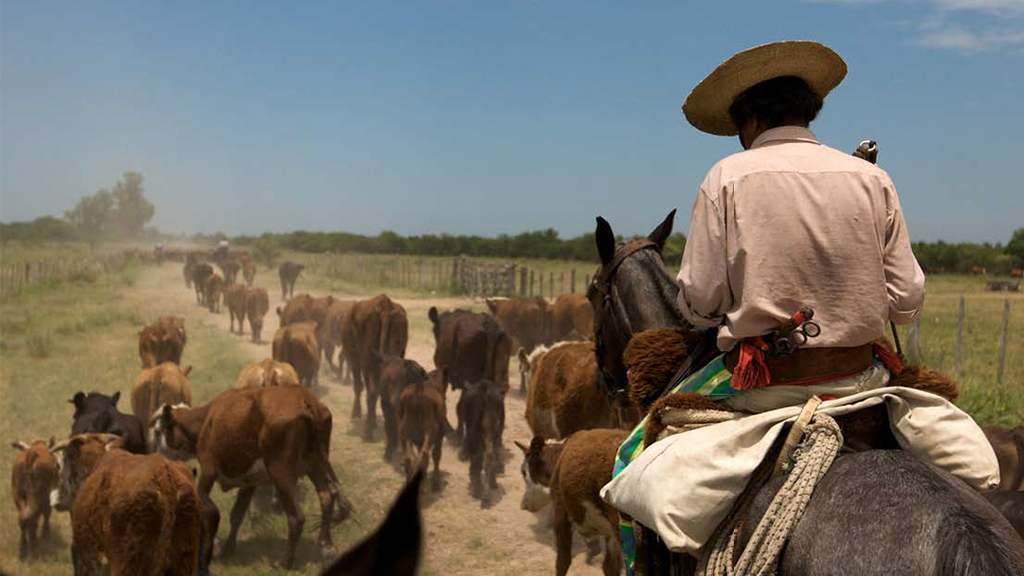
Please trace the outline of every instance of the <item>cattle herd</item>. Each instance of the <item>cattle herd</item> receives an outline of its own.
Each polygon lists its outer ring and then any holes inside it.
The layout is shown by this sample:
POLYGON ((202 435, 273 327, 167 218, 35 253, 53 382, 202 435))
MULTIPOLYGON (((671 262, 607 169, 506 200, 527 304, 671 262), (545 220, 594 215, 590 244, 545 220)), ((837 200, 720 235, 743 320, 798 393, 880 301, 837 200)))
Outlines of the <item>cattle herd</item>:
MULTIPOLYGON (((522 453, 523 508, 534 512, 550 506, 556 551, 556 575, 564 575, 569 568, 574 531, 593 544, 587 558, 604 549, 603 573, 619 575, 622 565, 617 512, 600 499, 599 491, 610 479, 616 449, 643 414, 613 406, 602 391, 593 337, 594 319, 591 303, 582 295, 563 295, 551 303, 542 298, 487 299, 487 313, 429 308, 428 316, 436 343, 432 368, 405 357, 410 323, 405 308, 384 294, 361 301, 292 293, 303 266, 287 261, 279 267, 283 304, 276 308, 281 327, 273 334, 271 357, 242 369, 234 386, 202 405, 194 406, 188 378, 192 366, 179 366, 187 338, 184 318, 165 315, 138 332, 140 372, 130 389, 131 414, 118 411, 119 393, 77 392, 68 400, 73 406, 71 435, 62 441, 20 442, 11 482, 21 530, 20 557, 36 553, 38 521, 46 538, 52 506, 71 513, 74 573, 88 574, 105 566, 111 575, 207 575, 221 514, 208 495, 215 484, 238 493, 218 556, 227 558, 235 548, 238 530, 258 486, 272 485, 287 520, 287 548, 280 564, 291 568, 306 519, 295 490, 301 477, 311 480, 321 505, 317 542, 326 552, 331 546, 331 524, 349 518, 354 508, 341 489, 329 456, 334 415, 318 398, 320 368, 354 389, 351 418, 361 420, 363 439, 373 439, 380 404, 384 438, 383 459, 399 462, 410 482, 391 515, 418 515, 414 500, 421 476, 429 474, 428 490, 442 491, 440 459, 446 438, 468 464, 470 492, 485 507, 491 504, 507 459, 504 440, 510 360, 517 359, 526 418, 534 437, 513 442, 522 453), (447 418, 448 394, 456 395, 454 426, 447 418)), ((243 333, 247 319, 252 341, 261 343, 263 320, 270 307, 267 290, 252 285, 257 270, 247 253, 192 253, 185 254, 184 281, 211 314, 227 308, 231 332, 243 333)), ((1003 490, 1018 494, 1024 489, 1024 427, 1012 429, 987 428, 1003 469, 1003 490)), ((388 551, 381 531, 341 557, 324 574, 369 574, 370 556, 395 564, 386 573, 411 573, 388 551)), ((1020 497, 992 502, 1009 516, 1024 517, 1020 497)), ((384 526, 399 526, 419 534, 414 522, 390 517, 384 526)))

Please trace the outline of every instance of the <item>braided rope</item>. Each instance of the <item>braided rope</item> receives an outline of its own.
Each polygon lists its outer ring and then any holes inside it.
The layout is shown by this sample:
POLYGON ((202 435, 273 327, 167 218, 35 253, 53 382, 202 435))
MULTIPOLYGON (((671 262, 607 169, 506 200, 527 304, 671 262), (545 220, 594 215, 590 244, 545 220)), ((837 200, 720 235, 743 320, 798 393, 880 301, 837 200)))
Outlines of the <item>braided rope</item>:
MULTIPOLYGON (((740 522, 758 490, 749 488, 742 495, 730 515, 716 532, 699 561, 697 576, 766 576, 774 574, 781 551, 804 511, 816 485, 828 470, 838 453, 843 441, 842 434, 836 421, 826 414, 817 414, 805 430, 804 439, 794 450, 787 479, 773 499, 736 563, 732 563, 740 522)), ((772 467, 763 466, 747 487, 759 487, 771 477, 772 467)))

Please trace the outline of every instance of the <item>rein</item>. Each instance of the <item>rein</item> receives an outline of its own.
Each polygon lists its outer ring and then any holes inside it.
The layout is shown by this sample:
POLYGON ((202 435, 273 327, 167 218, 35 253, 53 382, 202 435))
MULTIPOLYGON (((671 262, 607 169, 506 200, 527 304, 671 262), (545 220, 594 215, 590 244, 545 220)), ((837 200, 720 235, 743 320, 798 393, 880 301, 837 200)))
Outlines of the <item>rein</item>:
MULTIPOLYGON (((619 267, 630 257, 638 252, 648 249, 658 250, 657 244, 647 238, 629 242, 617 250, 610 262, 597 272, 588 290, 587 297, 595 306, 595 327, 606 326, 609 319, 626 337, 627 341, 632 338, 635 332, 622 301, 613 283, 614 277, 619 267)), ((595 350, 598 357, 599 370, 603 370, 603 362, 601 357, 603 353, 601 330, 595 329, 595 350)), ((609 390, 604 385, 606 394, 613 404, 621 403, 623 399, 615 397, 625 396, 625 387, 609 390)))

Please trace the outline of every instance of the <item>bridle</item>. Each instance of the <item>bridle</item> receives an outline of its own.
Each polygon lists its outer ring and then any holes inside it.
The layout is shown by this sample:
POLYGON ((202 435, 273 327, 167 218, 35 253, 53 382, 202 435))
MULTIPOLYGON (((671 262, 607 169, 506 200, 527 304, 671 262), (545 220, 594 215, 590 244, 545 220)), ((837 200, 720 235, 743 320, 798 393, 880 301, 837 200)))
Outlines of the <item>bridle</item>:
POLYGON ((646 238, 632 241, 618 248, 610 261, 596 273, 587 291, 587 297, 594 309, 594 322, 595 349, 599 371, 601 376, 601 387, 611 403, 618 406, 624 406, 629 403, 627 395, 627 384, 615 382, 618 386, 612 390, 608 384, 615 381, 615 375, 607 373, 603 359, 603 344, 602 327, 614 324, 615 328, 627 343, 635 333, 613 280, 617 271, 623 262, 640 251, 650 249, 658 251, 660 247, 654 242, 646 238))

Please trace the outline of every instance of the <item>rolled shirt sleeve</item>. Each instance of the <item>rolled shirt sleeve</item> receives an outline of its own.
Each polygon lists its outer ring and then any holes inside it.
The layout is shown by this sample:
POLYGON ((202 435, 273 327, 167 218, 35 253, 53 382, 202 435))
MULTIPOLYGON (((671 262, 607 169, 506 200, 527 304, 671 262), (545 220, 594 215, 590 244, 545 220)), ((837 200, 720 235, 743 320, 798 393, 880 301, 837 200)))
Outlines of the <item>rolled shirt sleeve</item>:
POLYGON ((887 203, 885 236, 883 250, 883 263, 889 306, 889 318, 899 324, 909 324, 918 314, 922 306, 925 292, 925 277, 921 268, 913 253, 906 224, 894 186, 889 182, 886 187, 887 203))
POLYGON ((698 193, 694 204, 690 227, 677 280, 679 287, 678 304, 685 319, 696 327, 714 327, 722 324, 725 315, 734 304, 729 284, 724 213, 721 209, 719 195, 714 200, 706 193, 706 181, 698 193))

